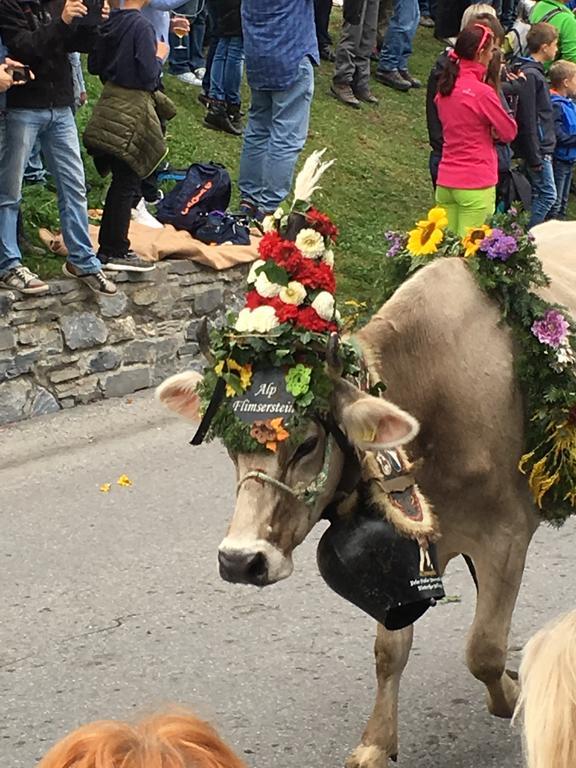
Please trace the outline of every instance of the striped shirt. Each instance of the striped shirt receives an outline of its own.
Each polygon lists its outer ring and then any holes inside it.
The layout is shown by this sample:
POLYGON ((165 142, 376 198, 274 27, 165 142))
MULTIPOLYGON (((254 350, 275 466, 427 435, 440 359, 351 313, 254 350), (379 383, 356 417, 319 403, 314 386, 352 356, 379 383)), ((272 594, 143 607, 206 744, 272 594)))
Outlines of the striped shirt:
POLYGON ((276 91, 286 90, 293 86, 298 78, 299 66, 304 57, 309 56, 313 63, 318 64, 319 55, 315 29, 313 0, 242 0, 242 24, 247 77, 249 85, 253 90, 276 91))

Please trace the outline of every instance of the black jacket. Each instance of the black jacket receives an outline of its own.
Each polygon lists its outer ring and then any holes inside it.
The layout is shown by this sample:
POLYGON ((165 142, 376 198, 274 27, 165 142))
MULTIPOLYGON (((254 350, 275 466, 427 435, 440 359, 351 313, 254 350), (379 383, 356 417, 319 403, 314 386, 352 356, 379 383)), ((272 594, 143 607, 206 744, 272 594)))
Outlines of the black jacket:
POLYGON ((103 83, 110 82, 123 88, 141 90, 152 92, 159 88, 162 64, 156 55, 156 35, 152 25, 139 10, 112 10, 109 20, 98 29, 93 49, 88 58, 88 68, 91 74, 99 75, 103 83))
POLYGON ((430 146, 433 152, 441 154, 443 145, 443 132, 436 105, 434 100, 437 93, 438 81, 441 73, 447 60, 448 49, 447 49, 439 55, 430 73, 427 84, 426 103, 426 116, 429 141, 430 146))
POLYGON ((241 0, 211 0, 210 7, 215 18, 216 26, 216 35, 219 37, 238 37, 242 35, 241 16, 241 0))
POLYGON ((518 134, 513 146, 516 155, 526 161, 529 166, 536 167, 542 164, 544 155, 551 155, 554 151, 556 142, 553 110, 548 85, 542 64, 530 58, 520 60, 519 69, 526 75, 526 80, 522 86, 517 112, 518 134))
POLYGON ((12 58, 30 66, 35 76, 34 80, 25 85, 10 89, 7 93, 7 106, 13 108, 36 109, 57 108, 73 106, 74 96, 71 69, 67 53, 73 51, 87 52, 91 47, 94 37, 94 29, 86 27, 74 28, 74 25, 67 25, 61 20, 62 2, 57 3, 17 0, 0 0, 0 35, 12 58))

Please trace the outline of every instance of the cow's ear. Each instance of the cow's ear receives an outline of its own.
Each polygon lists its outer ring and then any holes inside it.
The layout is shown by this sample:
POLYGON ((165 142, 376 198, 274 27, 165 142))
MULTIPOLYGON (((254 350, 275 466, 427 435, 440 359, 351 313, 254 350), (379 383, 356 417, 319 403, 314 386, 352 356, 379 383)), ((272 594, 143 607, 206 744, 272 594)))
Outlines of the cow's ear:
POLYGON ((379 450, 393 448, 410 442, 417 434, 419 430, 419 425, 416 419, 389 401, 369 395, 360 391, 349 383, 343 382, 343 386, 337 386, 337 394, 339 419, 351 442, 359 448, 365 450, 379 450))
POLYGON ((156 392, 156 397, 158 401, 171 410, 183 417, 195 421, 200 421, 200 397, 197 392, 197 388, 203 377, 199 373, 192 371, 187 371, 170 377, 157 387, 156 392))

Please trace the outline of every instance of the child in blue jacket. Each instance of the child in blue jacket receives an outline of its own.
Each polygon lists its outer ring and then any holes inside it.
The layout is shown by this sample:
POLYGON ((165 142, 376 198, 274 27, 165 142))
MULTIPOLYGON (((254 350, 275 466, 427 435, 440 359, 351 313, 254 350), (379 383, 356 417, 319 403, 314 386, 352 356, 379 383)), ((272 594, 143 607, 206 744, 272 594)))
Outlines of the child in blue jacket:
POLYGON ((549 74, 551 86, 551 97, 554 113, 556 140, 556 147, 553 158, 553 169, 557 192, 556 202, 549 214, 549 218, 565 219, 574 166, 576 162, 576 105, 573 100, 576 96, 576 63, 563 60, 559 60, 551 66, 549 74))

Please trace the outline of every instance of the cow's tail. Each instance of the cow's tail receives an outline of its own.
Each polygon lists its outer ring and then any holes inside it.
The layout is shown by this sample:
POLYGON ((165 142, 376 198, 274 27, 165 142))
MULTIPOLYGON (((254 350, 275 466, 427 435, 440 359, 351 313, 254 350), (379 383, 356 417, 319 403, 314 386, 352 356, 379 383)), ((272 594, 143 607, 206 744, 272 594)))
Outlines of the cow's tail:
POLYGON ((524 650, 520 672, 521 694, 516 713, 523 719, 525 746, 528 768, 574 768, 576 764, 576 610, 547 625, 530 639, 524 650))

